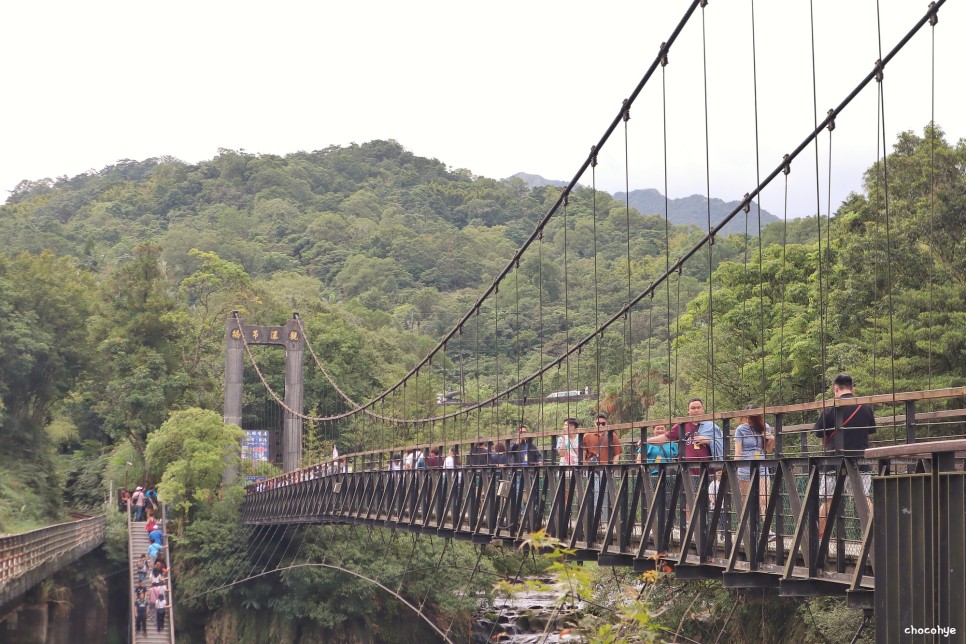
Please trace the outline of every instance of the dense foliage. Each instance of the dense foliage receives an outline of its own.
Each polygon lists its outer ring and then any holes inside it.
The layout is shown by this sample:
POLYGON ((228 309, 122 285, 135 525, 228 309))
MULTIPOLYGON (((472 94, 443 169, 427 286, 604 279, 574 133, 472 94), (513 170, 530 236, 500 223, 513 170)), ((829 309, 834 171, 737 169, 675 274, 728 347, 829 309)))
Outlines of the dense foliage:
MULTIPOLYGON (((128 161, 75 177, 21 183, 0 208, 0 529, 16 530, 58 516, 64 506, 93 507, 114 487, 157 481, 196 520, 184 530, 187 592, 215 565, 232 565, 229 554, 214 552, 234 529, 230 492, 215 503, 219 458, 205 437, 220 445, 237 438, 219 434, 225 318, 235 309, 249 323, 280 324, 298 310, 315 351, 346 394, 364 401, 405 374, 465 312, 499 273, 561 194, 556 186, 530 187, 519 178, 496 181, 414 155, 392 140, 277 156, 223 150, 212 160, 192 165, 170 158, 128 161)), ((966 143, 949 144, 937 128, 903 134, 889 157, 869 169, 863 193, 852 195, 828 218, 771 223, 758 239, 735 233, 715 240, 566 368, 548 372, 527 395, 589 386, 621 421, 683 410, 682 398, 701 394, 717 408, 814 400, 837 370, 851 371, 865 393, 963 384, 966 379, 966 143)), ((704 235, 697 227, 669 226, 658 216, 640 214, 609 195, 579 187, 545 228, 496 297, 486 302, 449 353, 383 411, 434 412, 436 392, 458 387, 469 400, 495 392, 515 374, 530 374, 641 291, 704 235)), ((355 422, 339 427, 308 425, 307 458, 319 458, 337 439, 341 450, 408 440, 442 428, 375 427, 355 422)), ((269 607, 269 598, 298 585, 328 594, 338 578, 333 571, 299 569, 215 597, 196 607, 216 611, 242 602, 269 607)), ((270 605, 310 630, 355 624, 389 605, 373 596, 366 602, 270 605)), ((320 372, 307 363, 305 401, 312 414, 333 414, 347 407, 320 372)), ((424 578, 413 575, 406 587, 418 597, 428 591, 436 611, 459 614, 467 608, 424 578)), ((282 392, 282 353, 259 347, 254 352, 271 387, 282 392)), ((519 407, 504 406, 466 431, 507 431, 519 418, 519 407)), ((246 421, 270 404, 253 370, 246 368, 246 421)), ((345 559, 372 557, 369 544, 355 534, 340 537, 345 559)), ((310 530, 304 543, 323 559, 330 544, 310 530)), ((546 424, 554 424, 564 408, 547 406, 546 424)), ((220 614, 219 629, 242 628, 220 614)), ((575 408, 585 418, 596 401, 575 408)))

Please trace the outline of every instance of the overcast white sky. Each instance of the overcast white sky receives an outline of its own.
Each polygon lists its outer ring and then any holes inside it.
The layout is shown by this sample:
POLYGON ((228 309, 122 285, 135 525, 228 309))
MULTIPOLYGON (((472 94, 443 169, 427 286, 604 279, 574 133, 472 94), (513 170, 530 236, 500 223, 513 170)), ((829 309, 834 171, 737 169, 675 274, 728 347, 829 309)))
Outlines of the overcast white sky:
MULTIPOLYGON (((496 179, 521 171, 570 180, 687 8, 684 0, 496 1, 488 3, 421 2, 79 2, 33 0, 0 3, 0 84, 0 190, 11 190, 20 180, 73 175, 121 160, 171 155, 192 163, 213 157, 220 147, 281 154, 383 138, 394 138, 413 152, 496 179)), ((711 195, 726 199, 738 198, 756 184, 750 0, 712 0, 706 10, 711 195)), ((804 0, 759 0, 755 3, 757 39, 759 155, 762 177, 813 128, 809 3, 804 0)), ((700 9, 672 49, 667 70, 669 195, 707 194, 700 9)), ((846 96, 879 57, 874 0, 814 0, 819 119, 846 96)), ((890 64, 885 75, 885 123, 889 145, 900 130, 920 131, 930 118, 930 31, 927 26, 890 64)), ((961 66, 966 57, 966 2, 948 0, 936 29, 936 119, 952 141, 966 135, 966 93, 961 66)), ((874 85, 842 113, 831 141, 832 209, 851 191, 860 190, 861 173, 876 159, 876 99, 874 85)), ((628 125, 629 188, 664 187, 660 73, 637 100, 628 125)), ((829 141, 824 135, 820 147, 818 190, 814 151, 797 160, 790 178, 791 216, 815 213, 817 191, 826 212, 829 141)), ((880 0, 883 53, 888 51, 926 10, 926 1, 880 0)), ((625 189, 624 138, 621 129, 599 156, 598 187, 612 192, 625 189)), ((783 210, 780 187, 765 193, 761 206, 780 216, 783 210)))

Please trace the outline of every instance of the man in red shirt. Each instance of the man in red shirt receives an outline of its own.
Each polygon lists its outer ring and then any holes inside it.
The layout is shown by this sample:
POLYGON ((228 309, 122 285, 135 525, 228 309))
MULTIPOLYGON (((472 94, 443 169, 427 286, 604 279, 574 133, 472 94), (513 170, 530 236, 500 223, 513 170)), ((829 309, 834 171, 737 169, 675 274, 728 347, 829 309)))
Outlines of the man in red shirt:
MULTIPOLYGON (((685 444, 684 461, 703 462, 713 460, 712 443, 712 437, 698 433, 700 423, 687 422, 682 425, 676 424, 665 434, 655 434, 647 438, 647 444, 660 445, 681 440, 682 432, 685 444)), ((703 402, 696 398, 688 402, 688 416, 703 416, 704 412, 703 402)), ((700 467, 693 467, 689 470, 692 475, 700 475, 700 467)))

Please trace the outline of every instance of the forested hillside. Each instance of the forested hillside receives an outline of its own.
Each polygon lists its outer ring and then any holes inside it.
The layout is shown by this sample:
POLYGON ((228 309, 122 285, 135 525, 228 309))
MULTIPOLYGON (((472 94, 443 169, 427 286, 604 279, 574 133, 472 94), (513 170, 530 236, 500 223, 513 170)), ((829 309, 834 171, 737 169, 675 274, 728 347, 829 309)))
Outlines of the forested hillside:
MULTIPOLYGON (((349 395, 362 400, 403 373, 454 324, 528 236, 559 195, 557 187, 528 188, 519 178, 497 181, 411 154, 395 141, 376 142, 277 157, 224 150, 213 160, 192 166, 171 158, 127 161, 78 177, 21 183, 0 210, 3 333, 2 430, 40 454, 47 437, 105 443, 127 439, 137 450, 173 408, 220 406, 221 336, 225 314, 234 309, 263 324, 279 323, 297 309, 319 339, 349 395)), ((960 382, 963 351, 963 142, 951 147, 939 135, 935 143, 910 133, 902 136, 889 165, 890 246, 887 250, 882 168, 869 170, 866 195, 854 195, 824 224, 821 263, 815 219, 772 224, 764 230, 760 275, 757 240, 731 234, 713 244, 716 372, 709 375, 706 347, 708 261, 703 255, 687 263, 668 300, 662 289, 632 319, 632 350, 656 363, 673 350, 680 388, 707 387, 710 376, 722 386, 723 404, 743 404, 761 394, 761 374, 750 377, 766 344, 766 388, 771 398, 788 402, 813 399, 821 382, 819 336, 827 335, 826 370, 850 369, 881 390, 893 345, 901 358, 895 373, 901 387, 960 382), (821 329, 819 289, 830 313, 821 329)), ((538 364, 534 354, 559 355, 567 341, 593 329, 595 317, 614 311, 664 270, 666 224, 657 216, 643 216, 605 194, 578 189, 521 263, 515 303, 520 327, 489 338, 493 356, 522 361, 526 373, 538 364)), ((698 228, 672 227, 667 231, 671 261, 703 236, 698 228)), ((614 359, 601 365, 603 379, 619 376, 623 365, 616 349, 614 359)))
MULTIPOLYGON (((150 436, 176 411, 197 408, 221 411, 224 320, 235 309, 250 323, 281 324, 297 310, 330 371, 354 400, 365 400, 403 375, 454 325, 498 274, 561 194, 558 186, 529 187, 519 178, 497 181, 413 155, 394 140, 278 156, 226 151, 196 166, 169 158, 127 161, 77 177, 21 183, 0 211, 0 532, 17 530, 58 517, 66 507, 94 507, 111 481, 118 487, 161 474, 143 471, 150 436)), ((904 133, 887 162, 869 169, 864 192, 844 202, 831 219, 771 223, 759 239, 733 234, 717 239, 635 311, 626 328, 607 335, 600 363, 601 388, 626 421, 651 413, 683 412, 664 385, 673 380, 676 395, 715 393, 717 408, 815 399, 836 370, 851 370, 865 393, 966 383, 966 143, 948 144, 941 132, 904 133)), ((493 390, 502 363, 530 373, 643 289, 705 235, 696 227, 666 227, 663 218, 626 209, 624 202, 585 188, 576 190, 515 270, 513 294, 501 293, 502 328, 483 330, 477 379, 493 390)), ((306 403, 317 412, 341 408, 317 369, 306 368, 306 403)), ((569 381, 549 373, 546 389, 594 385, 593 378, 569 381)), ((282 356, 264 352, 259 359, 280 378, 282 356)), ((342 450, 366 446, 361 428, 342 441, 342 450)), ((268 398, 259 387, 249 387, 245 404, 268 398)), ((306 458, 325 452, 316 435, 306 458)), ((185 536, 203 542, 209 525, 185 536)), ((326 613, 322 629, 342 619, 326 613)), ((425 391, 429 407, 438 382, 425 391)))

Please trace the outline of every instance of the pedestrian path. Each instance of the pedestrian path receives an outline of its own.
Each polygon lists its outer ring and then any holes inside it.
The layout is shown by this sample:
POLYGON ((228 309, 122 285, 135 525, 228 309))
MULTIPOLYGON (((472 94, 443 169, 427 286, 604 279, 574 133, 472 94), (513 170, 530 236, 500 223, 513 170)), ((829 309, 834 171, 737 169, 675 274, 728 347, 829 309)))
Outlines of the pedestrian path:
MULTIPOLYGON (((129 521, 128 525, 129 541, 129 571, 132 581, 132 595, 130 603, 131 607, 132 631, 134 630, 134 601, 133 590, 140 584, 136 569, 137 563, 142 553, 146 553, 150 540, 146 529, 147 521, 129 521)), ((163 629, 158 631, 153 610, 149 611, 149 617, 147 623, 147 633, 141 632, 134 633, 134 644, 169 644, 174 642, 172 631, 171 587, 169 578, 165 586, 165 596, 169 604, 163 629)), ((151 586, 151 578, 149 572, 147 579, 142 585, 149 590, 151 586)), ((166 551, 162 550, 160 557, 166 557, 166 551)), ((165 542, 167 542, 166 532, 162 524, 162 530, 165 534, 165 542)))

